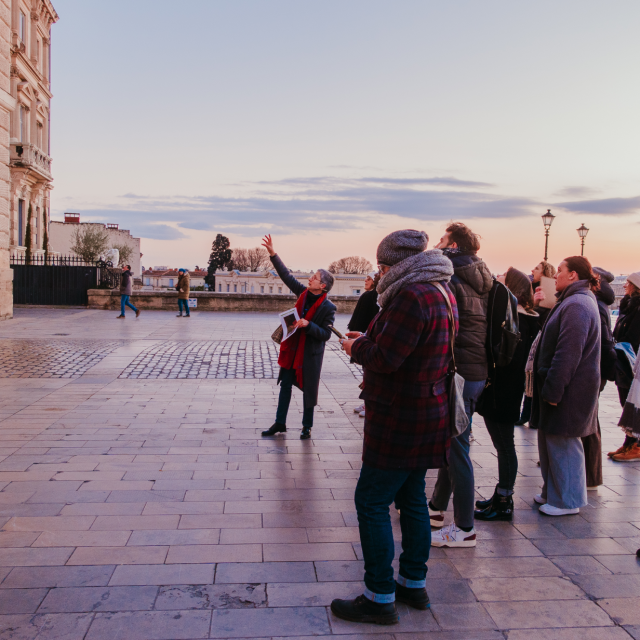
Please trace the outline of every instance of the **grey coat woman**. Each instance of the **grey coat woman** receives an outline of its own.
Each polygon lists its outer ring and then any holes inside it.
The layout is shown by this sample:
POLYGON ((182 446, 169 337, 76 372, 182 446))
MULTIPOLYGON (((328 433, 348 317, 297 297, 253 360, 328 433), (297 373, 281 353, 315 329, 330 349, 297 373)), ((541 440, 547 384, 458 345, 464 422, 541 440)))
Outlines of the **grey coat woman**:
POLYGON ((562 515, 578 512, 587 502, 584 452, 581 438, 597 432, 598 399, 600 382, 600 319, 596 299, 591 289, 597 287, 598 281, 588 260, 582 257, 571 257, 561 263, 556 278, 558 300, 545 323, 534 361, 534 385, 531 423, 538 428, 538 445, 544 485, 542 492, 534 500, 543 505, 540 510, 548 515, 562 515))

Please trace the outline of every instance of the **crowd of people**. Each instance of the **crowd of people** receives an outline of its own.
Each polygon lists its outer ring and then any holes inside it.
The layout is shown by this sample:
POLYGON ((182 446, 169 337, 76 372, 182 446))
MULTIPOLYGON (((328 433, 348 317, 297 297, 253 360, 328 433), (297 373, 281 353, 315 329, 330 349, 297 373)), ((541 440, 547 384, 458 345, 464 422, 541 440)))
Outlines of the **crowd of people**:
MULTIPOLYGON (((377 249, 378 272, 370 273, 341 348, 364 370, 358 411, 364 418, 362 467, 354 496, 364 560, 364 594, 352 600, 333 600, 333 614, 349 621, 393 624, 398 621, 396 600, 418 609, 430 607, 425 585, 430 547, 472 547, 476 545, 475 521, 512 521, 518 462, 514 436, 516 424, 536 429, 543 489, 530 500, 551 517, 575 514, 587 504, 587 492, 602 484, 601 432, 598 417, 599 395, 609 381, 615 382, 623 410, 620 422, 626 437, 620 448, 608 455, 616 462, 640 459, 640 359, 636 360, 640 339, 640 271, 628 276, 618 321, 612 330, 610 308, 616 299, 610 284, 614 276, 580 256, 566 257, 556 269, 544 260, 528 275, 512 267, 495 278, 479 255, 480 237, 462 223, 451 223, 433 250, 427 250, 428 236, 423 231, 401 230, 384 237, 377 249), (496 451, 498 482, 490 499, 475 501, 474 469, 470 457, 474 412, 482 416, 496 451), (392 567, 395 552, 390 516, 391 505, 399 511, 403 548, 396 577, 392 567), (425 476, 429 469, 439 469, 435 488, 427 500, 425 476), (453 521, 445 526, 445 512, 453 499, 453 521)), ((332 332, 336 309, 327 297, 335 279, 325 269, 312 274, 307 287, 295 280, 275 251, 270 235, 262 241, 279 276, 298 297, 296 332, 280 345, 280 388, 275 424, 261 434, 267 438, 287 431, 286 421, 293 385, 302 390, 304 401, 302 439, 310 439, 325 345, 332 332)))

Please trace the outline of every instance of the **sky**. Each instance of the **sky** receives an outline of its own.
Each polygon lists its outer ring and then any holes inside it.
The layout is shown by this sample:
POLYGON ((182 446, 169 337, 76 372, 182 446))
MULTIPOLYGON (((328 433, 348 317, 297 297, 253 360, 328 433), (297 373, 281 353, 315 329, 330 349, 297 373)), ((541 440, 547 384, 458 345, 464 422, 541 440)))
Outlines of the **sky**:
POLYGON ((640 270, 640 86, 638 82, 640 5, 637 0, 479 1, 380 0, 133 0, 53 0, 60 19, 52 30, 52 218, 62 220, 65 211, 80 212, 82 221, 113 222, 141 237, 143 266, 205 266, 216 233, 228 235, 232 247, 256 247, 264 233, 272 233, 277 251, 290 268, 317 269, 347 255, 362 255, 375 264, 376 246, 388 232, 406 227, 427 231, 432 249, 450 220, 462 220, 483 237, 480 254, 495 274, 513 266, 527 272, 545 255, 542 216, 549 208, 557 216, 550 231, 549 259, 556 264, 581 250, 577 229, 583 222, 589 229, 584 253, 595 264, 619 274, 640 270))

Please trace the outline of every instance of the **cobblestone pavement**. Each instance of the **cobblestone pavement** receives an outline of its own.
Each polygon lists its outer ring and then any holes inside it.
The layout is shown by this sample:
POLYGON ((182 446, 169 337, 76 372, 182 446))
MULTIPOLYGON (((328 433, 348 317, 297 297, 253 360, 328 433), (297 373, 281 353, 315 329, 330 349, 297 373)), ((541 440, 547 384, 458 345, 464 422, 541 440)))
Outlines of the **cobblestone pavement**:
MULTIPOLYGON (((540 514, 532 498, 541 485, 535 431, 520 427, 515 434, 520 464, 515 496, 516 514, 513 523, 479 523, 476 549, 431 549, 427 588, 433 605, 429 611, 414 611, 400 604, 401 623, 393 627, 359 625, 334 619, 328 608, 331 599, 361 594, 363 567, 353 496, 360 465, 363 421, 355 414, 359 384, 345 357, 332 348, 327 351, 312 439, 300 442, 301 394, 295 391, 286 435, 265 441, 258 433, 273 422, 278 390, 273 379, 122 379, 117 377, 148 348, 187 334, 187 344, 199 341, 196 329, 184 330, 172 313, 142 314, 133 336, 76 379, 1 379, 0 389, 0 640, 96 639, 295 638, 330 635, 387 640, 570 640, 617 640, 640 637, 640 567, 634 552, 640 545, 640 464, 604 461, 605 485, 589 495, 589 505, 576 516, 549 518, 540 514)), ((30 326, 87 338, 87 319, 93 326, 93 339, 113 340, 129 332, 106 312, 40 315, 36 324, 25 310, 16 324, 0 322, 0 344, 30 326)), ((200 314, 205 341, 269 340, 274 318, 250 314, 200 314)), ((495 453, 481 419, 475 416, 472 452, 478 498, 490 496, 498 474, 495 453)), ((620 445, 619 404, 610 384, 601 397, 600 418, 605 452, 620 445)), ((394 537, 400 539, 398 515, 392 510, 394 537)), ((434 486, 436 471, 428 471, 428 494, 434 486)))

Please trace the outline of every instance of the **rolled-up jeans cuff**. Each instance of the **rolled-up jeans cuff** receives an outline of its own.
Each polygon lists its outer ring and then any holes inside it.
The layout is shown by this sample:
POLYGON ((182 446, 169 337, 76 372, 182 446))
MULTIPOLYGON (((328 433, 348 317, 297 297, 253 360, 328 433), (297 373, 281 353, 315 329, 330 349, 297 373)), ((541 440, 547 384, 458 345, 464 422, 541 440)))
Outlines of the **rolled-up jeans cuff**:
POLYGON ((367 588, 365 588, 364 593, 365 597, 370 600, 374 602, 384 604, 391 603, 395 602, 395 593, 385 594, 376 594, 372 592, 367 588))
POLYGON ((398 575, 396 582, 400 585, 407 588, 413 589, 426 588, 426 579, 420 580, 410 580, 401 576, 403 575, 398 575))

